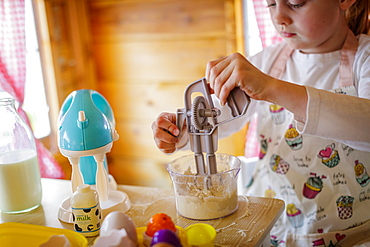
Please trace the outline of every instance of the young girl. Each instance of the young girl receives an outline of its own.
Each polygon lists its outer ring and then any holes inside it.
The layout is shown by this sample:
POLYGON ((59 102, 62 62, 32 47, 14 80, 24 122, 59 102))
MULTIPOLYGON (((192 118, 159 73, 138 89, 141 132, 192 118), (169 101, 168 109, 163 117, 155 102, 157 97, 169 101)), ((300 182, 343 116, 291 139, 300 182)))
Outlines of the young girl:
MULTIPOLYGON (((369 12, 370 4, 368 0, 267 0, 272 20, 276 29, 284 39, 283 43, 270 47, 248 60, 238 53, 207 63, 206 77, 222 105, 233 88, 238 86, 249 95, 253 100, 243 121, 230 122, 236 132, 253 114, 257 114, 257 130, 261 145, 259 159, 247 194, 255 196, 273 196, 284 200, 286 209, 272 231, 271 244, 277 246, 355 246, 370 241, 370 130, 370 43, 370 36, 365 35, 369 29, 369 12)), ((152 125, 156 145, 165 153, 174 152, 179 142, 187 138, 175 138, 179 132, 175 124, 175 114, 162 113, 152 125)), ((219 133, 223 132, 222 124, 219 129, 219 133)))

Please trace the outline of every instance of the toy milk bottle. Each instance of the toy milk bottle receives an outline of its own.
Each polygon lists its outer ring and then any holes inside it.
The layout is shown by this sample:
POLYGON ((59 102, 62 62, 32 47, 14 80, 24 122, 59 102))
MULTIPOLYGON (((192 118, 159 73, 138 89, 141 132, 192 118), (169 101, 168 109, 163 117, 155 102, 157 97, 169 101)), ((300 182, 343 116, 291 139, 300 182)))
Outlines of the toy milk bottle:
POLYGON ((11 98, 1 98, 0 101, 0 186, 0 211, 4 213, 20 213, 29 211, 35 209, 41 204, 42 194, 41 180, 35 141, 31 130, 24 120, 19 116, 15 108, 15 101, 11 98))
POLYGON ((75 231, 80 233, 87 237, 90 237, 99 235, 102 217, 101 214, 101 209, 100 207, 98 193, 94 190, 87 184, 84 184, 77 187, 77 189, 74 193, 71 198, 71 203, 73 222, 75 231))

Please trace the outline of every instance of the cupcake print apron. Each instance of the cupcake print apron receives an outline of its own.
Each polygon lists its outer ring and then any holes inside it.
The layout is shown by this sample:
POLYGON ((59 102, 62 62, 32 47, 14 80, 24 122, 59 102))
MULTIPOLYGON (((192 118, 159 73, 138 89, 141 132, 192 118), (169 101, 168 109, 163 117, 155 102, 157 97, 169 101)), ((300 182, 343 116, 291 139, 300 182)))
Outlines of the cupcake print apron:
MULTIPOLYGON (((368 217, 370 210, 370 160, 369 153, 355 150, 344 144, 332 140, 305 135, 301 135, 294 126, 294 115, 278 105, 263 103, 258 122, 260 136, 260 161, 253 176, 253 181, 264 181, 257 183, 252 182, 248 190, 248 195, 266 196, 279 198, 285 201, 285 211, 271 232, 271 246, 353 246, 361 240, 367 237, 370 243, 370 222, 368 217)), ((353 64, 358 45, 358 41, 351 31, 349 31, 341 53, 341 59, 339 71, 340 75, 339 87, 331 91, 357 96, 353 83, 353 64)), ((272 67, 269 74, 280 79, 285 70, 285 66, 293 51, 287 45, 281 52, 272 67)))

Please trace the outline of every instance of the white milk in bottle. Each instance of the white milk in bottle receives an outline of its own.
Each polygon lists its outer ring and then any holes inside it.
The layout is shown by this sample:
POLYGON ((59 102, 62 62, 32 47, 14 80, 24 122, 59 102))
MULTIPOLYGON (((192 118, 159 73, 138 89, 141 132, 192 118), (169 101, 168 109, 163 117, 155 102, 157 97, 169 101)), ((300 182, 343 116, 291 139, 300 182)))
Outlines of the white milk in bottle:
POLYGON ((26 210, 27 211, 31 210, 39 206, 41 202, 42 192, 40 180, 40 173, 38 165, 37 156, 35 151, 30 149, 23 150, 15 150, 0 154, 0 210, 3 212, 18 212, 26 210))
POLYGON ((15 106, 15 100, 12 98, 0 98, 0 187, 0 211, 3 213, 17 213, 26 212, 35 209, 41 204, 42 192, 40 173, 38 163, 36 143, 31 130, 27 123, 21 118, 15 106))

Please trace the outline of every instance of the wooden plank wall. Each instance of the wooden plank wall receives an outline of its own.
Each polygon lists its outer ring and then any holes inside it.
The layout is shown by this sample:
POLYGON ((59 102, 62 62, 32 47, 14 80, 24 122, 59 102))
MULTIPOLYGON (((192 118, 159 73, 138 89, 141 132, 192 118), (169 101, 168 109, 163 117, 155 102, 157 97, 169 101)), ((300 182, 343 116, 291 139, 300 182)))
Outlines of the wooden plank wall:
MULTIPOLYGON (((93 84, 87 81, 80 85, 68 81, 68 89, 78 89, 85 86, 90 86, 104 95, 112 106, 120 139, 114 143, 112 152, 107 155, 110 173, 114 176, 118 183, 166 187, 170 185, 170 180, 165 167, 172 159, 191 152, 184 151, 171 155, 162 154, 156 147, 152 135, 151 124, 160 112, 167 111, 173 112, 183 107, 183 92, 188 84, 204 76, 206 63, 210 60, 225 56, 236 51, 243 52, 242 46, 241 0, 90 0, 86 0, 82 4, 69 3, 65 17, 71 18, 69 28, 71 35, 80 36, 69 41, 75 44, 89 42, 72 51, 78 60, 76 53, 83 52, 82 63, 84 58, 92 59, 94 66, 88 65, 86 80, 94 80, 93 84), (81 34, 81 30, 89 31, 81 34), (95 77, 91 79, 91 72, 95 77)), ((220 141, 219 151, 240 156, 243 152, 244 139, 242 135, 235 135, 220 141)), ((61 7, 64 1, 49 0, 49 2, 58 2, 61 7)), ((67 85, 58 85, 62 88, 67 85)), ((59 18, 54 17, 54 22, 59 18)))
POLYGON ((96 74, 94 66, 94 61, 91 52, 90 30, 88 13, 85 1, 63 0, 32 0, 35 14, 36 26, 39 42, 40 52, 43 69, 44 80, 48 104, 50 110, 49 114, 51 125, 51 135, 41 140, 52 153, 65 172, 65 178, 69 179, 71 175, 71 166, 66 158, 60 154, 57 144, 58 118, 60 107, 65 99, 72 91, 85 88, 96 89, 96 74))

